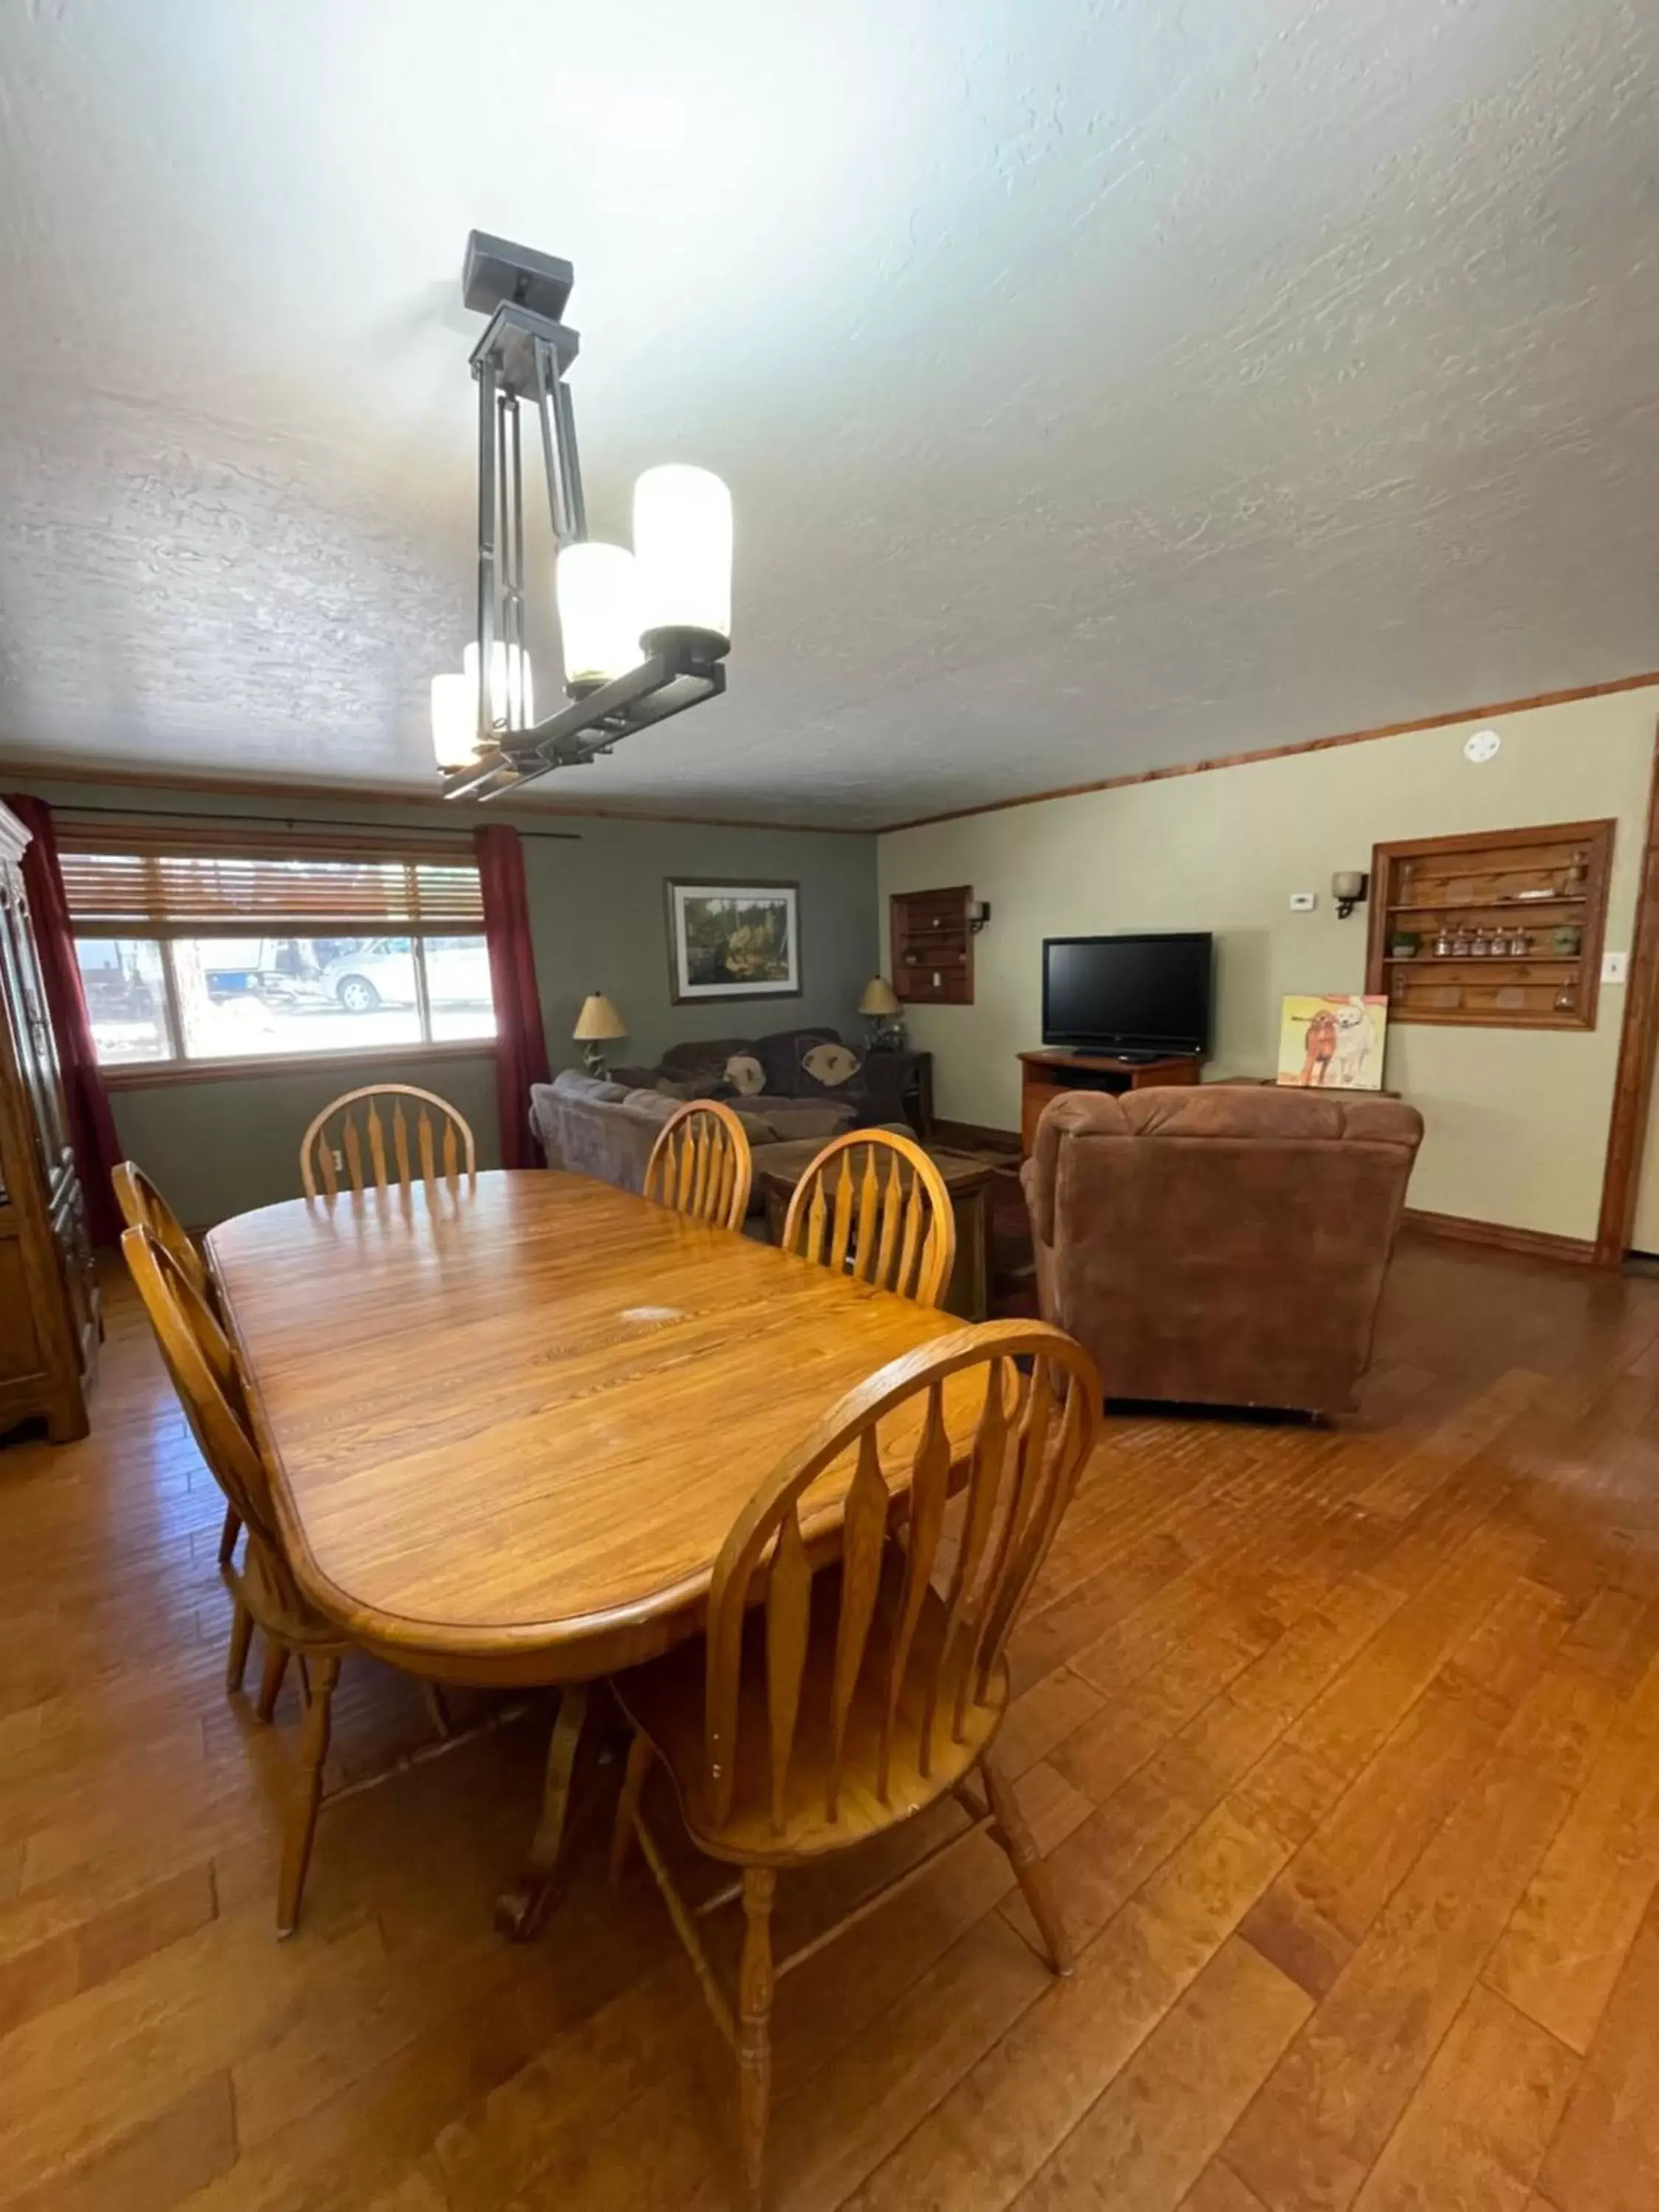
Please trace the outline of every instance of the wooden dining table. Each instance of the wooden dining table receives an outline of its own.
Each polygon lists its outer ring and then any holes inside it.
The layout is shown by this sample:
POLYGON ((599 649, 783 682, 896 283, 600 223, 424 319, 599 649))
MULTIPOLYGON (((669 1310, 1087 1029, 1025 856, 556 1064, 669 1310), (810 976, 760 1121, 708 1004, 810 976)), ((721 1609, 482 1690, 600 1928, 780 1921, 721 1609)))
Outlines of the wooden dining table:
MULTIPOLYGON (((698 1633, 713 1566, 738 1512, 774 1466, 848 1389, 889 1361, 962 1327, 952 1318, 578 1175, 536 1170, 282 1203, 222 1222, 205 1246, 229 1317, 295 1572, 306 1596, 361 1647, 424 1678, 486 1686, 562 1686, 539 1817, 522 1877, 497 1906, 502 1927, 522 1938, 539 1926, 553 1892, 579 1749, 587 1732, 590 1685, 698 1633)), ((821 1547, 834 1539, 849 1470, 831 1469, 811 1495, 804 1532, 821 1547)), ((966 1449, 975 1408, 946 1394, 953 1448, 966 1449)))

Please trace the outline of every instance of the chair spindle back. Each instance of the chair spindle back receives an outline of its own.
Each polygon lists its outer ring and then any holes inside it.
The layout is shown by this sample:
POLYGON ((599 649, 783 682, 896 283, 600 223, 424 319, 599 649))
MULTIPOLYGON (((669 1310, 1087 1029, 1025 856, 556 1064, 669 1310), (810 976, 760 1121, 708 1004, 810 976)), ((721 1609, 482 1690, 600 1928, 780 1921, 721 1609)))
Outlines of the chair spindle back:
POLYGON ((787 1212, 782 1249, 929 1307, 939 1305, 950 1282, 956 1260, 956 1222, 948 1189, 936 1164, 915 1141, 895 1132, 868 1130, 847 1133, 825 1146, 801 1176, 787 1212))
POLYGON ((781 1833, 790 1762, 798 1729, 813 1586, 802 1528, 802 1496, 843 1454, 856 1455, 841 1528, 838 1599, 828 1729, 825 1818, 836 1819, 847 1722, 867 1664, 879 1663, 878 1796, 887 1803, 889 1764, 902 1697, 911 1711, 920 1698, 919 1771, 927 1775, 936 1726, 963 1742, 970 1708, 997 1702, 1008 1637, 1097 1439, 1101 1398, 1098 1372, 1086 1353, 1062 1332, 1041 1322, 1005 1322, 964 1328, 890 1364, 848 1394, 759 1488, 735 1523, 714 1566, 708 1614, 704 1785, 716 1820, 729 1814, 734 1783, 746 1615, 756 1573, 764 1571, 764 1650, 772 1826, 781 1833), (941 1600, 945 1616, 921 1645, 915 1641, 940 1551, 953 1458, 945 1410, 945 1383, 963 1376, 981 1392, 969 1464, 958 1544, 941 1600), (878 1426, 907 1407, 921 1413, 901 1450, 909 1492, 901 1549, 878 1426), (878 1599, 889 1610, 884 1637, 871 1644, 878 1599))
POLYGON ((307 1610, 295 1589, 283 1553, 265 1464, 254 1436, 230 1342, 218 1317, 171 1253, 148 1226, 128 1227, 121 1239, 123 1255, 143 1304, 170 1378, 207 1466, 261 1554, 262 1565, 286 1607, 296 1613, 307 1610))
POLYGON ((382 1084, 350 1091, 331 1102, 310 1123, 301 1143, 301 1171, 306 1197, 336 1196, 343 1186, 355 1192, 442 1180, 453 1185, 463 1172, 470 1178, 476 1175, 476 1147, 471 1127, 456 1108, 437 1095, 408 1084, 382 1084))
POLYGON ((200 1252, 155 1183, 136 1163, 124 1159, 111 1170, 112 1184, 125 1226, 148 1228, 168 1255, 191 1288, 216 1312, 217 1307, 213 1285, 200 1252))
POLYGON ((702 1223, 740 1231, 748 1209, 753 1169, 748 1136, 735 1112, 718 1100, 692 1100, 682 1105, 668 1118, 653 1146, 644 1180, 645 1196, 702 1223))

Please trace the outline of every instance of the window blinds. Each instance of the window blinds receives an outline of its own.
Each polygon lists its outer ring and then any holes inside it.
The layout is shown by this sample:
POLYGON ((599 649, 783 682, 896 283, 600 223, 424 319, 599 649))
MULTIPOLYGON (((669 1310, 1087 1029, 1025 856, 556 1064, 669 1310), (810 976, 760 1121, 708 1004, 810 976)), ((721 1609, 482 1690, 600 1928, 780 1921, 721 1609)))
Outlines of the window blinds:
POLYGON ((59 821, 58 842, 68 906, 76 934, 146 938, 284 934, 474 933, 483 929, 482 895, 477 863, 458 858, 455 845, 413 838, 380 846, 320 833, 229 833, 82 828, 59 821))

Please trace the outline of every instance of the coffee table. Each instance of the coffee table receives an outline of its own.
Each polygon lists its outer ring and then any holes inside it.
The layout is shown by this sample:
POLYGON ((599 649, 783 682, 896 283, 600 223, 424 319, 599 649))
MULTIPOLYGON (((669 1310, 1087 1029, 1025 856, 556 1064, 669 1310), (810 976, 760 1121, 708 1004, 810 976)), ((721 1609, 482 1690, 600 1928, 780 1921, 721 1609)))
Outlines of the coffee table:
MULTIPOLYGON (((954 1271, 943 1301, 944 1310, 976 1322, 988 1318, 989 1282, 989 1189, 1003 1164, 931 1145, 924 1148, 939 1170, 951 1198, 957 1231, 957 1255, 954 1271)), ((819 1140, 793 1140, 769 1146, 757 1163, 771 1242, 780 1244, 790 1199, 802 1175, 823 1147, 819 1140)))

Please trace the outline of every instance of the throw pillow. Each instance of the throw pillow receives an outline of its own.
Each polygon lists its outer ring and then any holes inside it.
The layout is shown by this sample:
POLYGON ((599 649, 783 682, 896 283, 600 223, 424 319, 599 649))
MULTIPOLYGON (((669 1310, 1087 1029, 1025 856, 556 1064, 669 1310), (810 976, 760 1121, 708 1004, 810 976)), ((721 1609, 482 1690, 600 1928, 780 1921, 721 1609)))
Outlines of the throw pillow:
POLYGON ((765 1088, 765 1073, 759 1059, 751 1054, 738 1054, 731 1056, 726 1063, 724 1072, 726 1088, 730 1095, 740 1097, 758 1096, 765 1088))
POLYGON ((848 1083, 862 1069, 862 1057, 845 1043, 819 1042, 801 1055, 801 1069, 815 1083, 827 1089, 838 1089, 848 1083))

